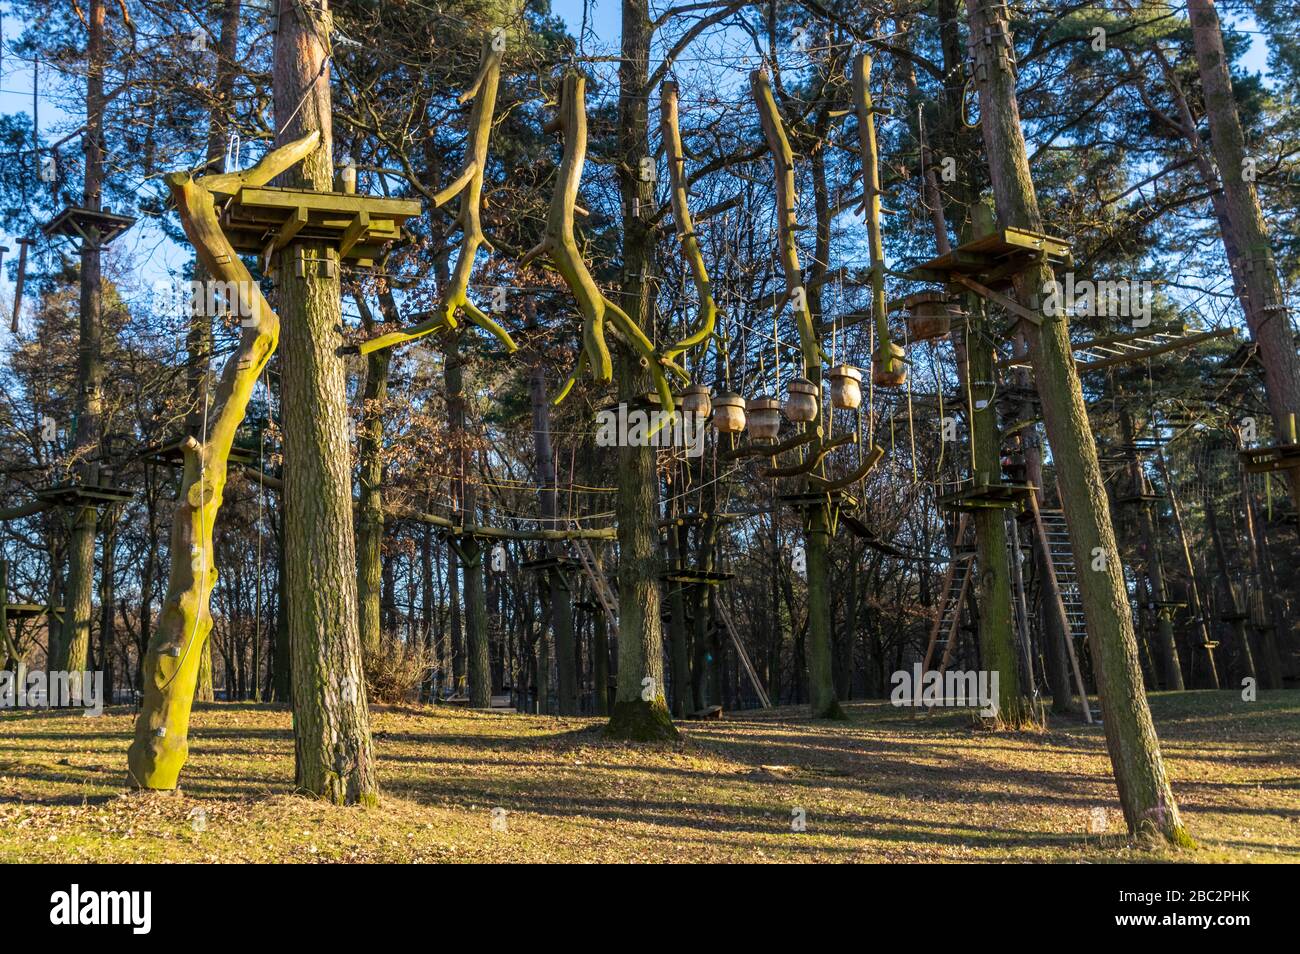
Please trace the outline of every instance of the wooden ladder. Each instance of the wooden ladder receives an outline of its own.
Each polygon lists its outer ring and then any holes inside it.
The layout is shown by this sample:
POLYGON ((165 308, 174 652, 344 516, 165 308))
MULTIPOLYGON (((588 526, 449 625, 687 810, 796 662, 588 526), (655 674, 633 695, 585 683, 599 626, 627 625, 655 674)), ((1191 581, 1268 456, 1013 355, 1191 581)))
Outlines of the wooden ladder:
MULTIPOLYGON (((970 567, 973 557, 972 553, 954 557, 949 561, 940 589, 941 593, 939 611, 932 626, 922 666, 922 674, 930 670, 940 633, 944 631, 946 639, 942 666, 946 668, 955 645, 958 626, 971 576, 970 567), (950 623, 945 631, 944 625, 945 621, 950 623), (953 611, 949 619, 950 606, 953 611)), ((961 513, 955 538, 951 549, 956 550, 961 546, 969 521, 967 513, 961 513)))
POLYGON ((616 636, 618 631, 617 601, 588 541, 580 537, 572 541, 583 570, 587 577, 597 598, 600 603, 609 623, 611 637, 616 636))

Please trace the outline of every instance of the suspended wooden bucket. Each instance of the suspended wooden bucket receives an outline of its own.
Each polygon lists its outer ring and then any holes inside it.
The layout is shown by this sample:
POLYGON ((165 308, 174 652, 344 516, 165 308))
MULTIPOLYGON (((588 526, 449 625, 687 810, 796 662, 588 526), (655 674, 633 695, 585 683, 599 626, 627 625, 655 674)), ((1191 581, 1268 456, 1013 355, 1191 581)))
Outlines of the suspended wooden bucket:
POLYGON ((828 374, 831 384, 831 395, 832 405, 836 408, 853 410, 860 407, 862 400, 861 386, 862 372, 854 366, 844 364, 833 367, 828 374))
POLYGON ((680 410, 684 416, 689 415, 701 419, 707 418, 711 410, 710 392, 708 386, 703 384, 692 384, 684 389, 680 396, 680 410))
POLYGON ((806 423, 816 420, 819 409, 819 388, 808 379, 800 377, 790 380, 787 387, 787 397, 784 409, 786 417, 791 421, 797 423, 806 423))
POLYGON ((761 397, 747 401, 746 407, 747 424, 750 437, 757 441, 774 441, 779 433, 781 422, 780 402, 775 397, 761 397))
POLYGON ((900 387, 907 381, 907 367, 903 359, 903 347, 887 341, 873 356, 872 367, 872 382, 876 387, 889 388, 900 387))
POLYGON ((713 427, 720 433, 739 433, 745 429, 746 423, 745 401, 740 395, 730 392, 722 392, 712 399, 713 413, 713 427))
POLYGON ((916 342, 940 339, 950 334, 953 319, 960 317, 962 313, 958 302, 947 297, 944 293, 930 291, 913 294, 902 301, 902 306, 907 312, 907 321, 909 341, 916 342))

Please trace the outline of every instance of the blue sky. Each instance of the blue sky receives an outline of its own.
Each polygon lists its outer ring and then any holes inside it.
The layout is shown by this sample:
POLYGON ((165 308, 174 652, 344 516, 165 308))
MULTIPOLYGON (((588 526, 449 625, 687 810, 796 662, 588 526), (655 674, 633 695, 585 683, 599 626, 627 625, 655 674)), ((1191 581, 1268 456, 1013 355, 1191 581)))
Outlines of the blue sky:
MULTIPOLYGON (((140 224, 122 239, 123 251, 135 261, 145 261, 149 263, 143 270, 149 280, 166 274, 168 268, 179 268, 189 258, 186 252, 160 240, 157 229, 140 224)), ((0 112, 30 114, 32 107, 32 72, 30 64, 5 53, 0 61, 0 112)), ((589 52, 617 50, 621 9, 620 0, 587 0, 589 52)), ((552 10, 564 20, 573 34, 578 35, 583 19, 583 0, 553 0, 552 10)), ((1244 64, 1250 71, 1267 73, 1267 38, 1257 33, 1250 33, 1251 47, 1244 64)), ((66 124, 68 117, 47 98, 42 96, 40 119, 42 129, 47 131, 66 124)), ((20 23, 7 15, 3 20, 3 36, 12 39, 20 30, 20 23)), ((1239 17, 1229 21, 1235 28, 1253 31, 1257 27, 1251 19, 1239 17)), ((5 275, 0 274, 0 295, 7 300, 13 288, 5 275)), ((14 249, 16 236, 0 234, 0 243, 14 249)), ((42 71, 42 88, 47 91, 53 78, 48 71, 42 71)), ((652 0, 652 10, 662 8, 669 0, 652 0)))

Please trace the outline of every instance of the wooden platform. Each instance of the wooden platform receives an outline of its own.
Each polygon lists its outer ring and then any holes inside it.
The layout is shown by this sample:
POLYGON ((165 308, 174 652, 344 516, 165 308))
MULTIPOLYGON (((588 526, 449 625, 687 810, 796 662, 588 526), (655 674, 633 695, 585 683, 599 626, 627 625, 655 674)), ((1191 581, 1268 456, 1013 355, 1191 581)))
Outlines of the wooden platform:
POLYGON ((939 497, 937 502, 941 508, 960 512, 975 512, 987 509, 1020 509, 1036 488, 1031 484, 993 483, 973 485, 939 497))
POLYGON ((853 509, 857 507, 858 503, 857 499, 845 491, 841 490, 792 493, 779 495, 778 499, 796 509, 820 506, 829 503, 840 508, 853 509))
POLYGON ((108 210, 97 211, 71 206, 62 210, 51 220, 40 228, 45 237, 60 235, 78 238, 85 242, 91 242, 90 231, 97 232, 97 245, 102 247, 110 243, 131 227, 137 221, 134 217, 115 214, 108 210))
MULTIPOLYGON (((184 457, 182 448, 187 438, 180 438, 151 448, 145 452, 144 459, 149 462, 175 467, 183 467, 184 457)), ((254 466, 257 462, 257 454, 248 448, 233 444, 227 458, 230 463, 254 466)))
POLYGON ((1015 276, 1043 259, 1052 266, 1069 266, 1073 262, 1070 243, 1062 239, 1022 229, 1010 228, 1000 230, 963 244, 946 254, 916 266, 907 272, 907 278, 919 281, 949 283, 955 274, 967 276, 994 290, 1010 287, 1015 276))
POLYGON ((1300 444, 1290 443, 1257 447, 1239 451, 1239 456, 1247 473, 1271 473, 1300 468, 1300 444))
POLYGON ((667 582, 700 585, 718 585, 734 578, 734 574, 688 569, 680 571, 672 571, 660 574, 660 580, 667 582))
POLYGON ((36 492, 36 498, 61 506, 99 506, 107 504, 130 501, 134 496, 132 492, 118 487, 74 484, 65 484, 51 487, 36 492))
POLYGON ((580 568, 581 564, 578 560, 565 556, 549 556, 542 558, 526 561, 521 564, 521 569, 538 572, 559 569, 563 570, 580 568))
POLYGON ((63 611, 63 607, 53 607, 43 604, 17 603, 6 603, 5 608, 5 614, 8 619, 29 619, 47 615, 60 616, 63 611))
POLYGON ((265 257, 295 241, 324 242, 337 250, 341 259, 368 268, 382 255, 387 245, 403 238, 402 223, 422 213, 421 203, 415 200, 264 186, 244 188, 232 198, 221 214, 221 227, 237 251, 257 253, 265 257))

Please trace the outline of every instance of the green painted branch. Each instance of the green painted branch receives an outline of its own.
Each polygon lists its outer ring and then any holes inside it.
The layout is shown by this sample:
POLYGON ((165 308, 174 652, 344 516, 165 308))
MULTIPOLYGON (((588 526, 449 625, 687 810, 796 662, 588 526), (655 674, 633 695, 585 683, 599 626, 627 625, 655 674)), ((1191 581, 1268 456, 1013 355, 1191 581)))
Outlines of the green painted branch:
POLYGON ((661 135, 668 158, 671 201, 676 232, 682 245, 683 256, 688 264, 699 300, 699 315, 694 328, 689 334, 665 350, 665 356, 672 357, 709 340, 716 324, 717 309, 703 255, 689 208, 684 156, 679 124, 677 84, 668 80, 661 86, 661 135))
POLYGON ((817 440, 822 436, 820 427, 807 429, 779 444, 765 445, 746 444, 727 451, 720 452, 719 457, 725 461, 741 459, 745 457, 776 457, 789 451, 817 440))
POLYGON ((552 406, 557 406, 565 400, 579 377, 587 365, 587 357, 584 350, 579 355, 573 371, 567 378, 551 402, 552 406))
POLYGON ((585 108, 585 80, 580 73, 572 72, 564 77, 555 127, 564 137, 564 149, 548 213, 545 235, 541 243, 527 254, 521 264, 545 253, 568 286, 583 317, 583 353, 596 381, 612 381, 612 362, 605 338, 605 318, 609 317, 634 354, 646 361, 666 415, 660 422, 660 428, 675 408, 670 385, 664 372, 665 366, 689 380, 683 371, 664 359, 635 322, 600 290, 578 249, 574 229, 576 204, 587 148, 587 118, 585 108))
POLYGON ((6 522, 24 518, 42 513, 51 508, 54 504, 41 500, 34 500, 28 503, 4 510, 0 510, 0 522, 6 522))
POLYGON ((427 320, 404 330, 388 334, 362 345, 360 349, 363 354, 409 341, 442 330, 453 330, 458 326, 457 315, 462 310, 470 322, 494 335, 511 354, 518 348, 509 333, 468 299, 468 290, 478 250, 486 241, 481 222, 482 190, 499 83, 502 54, 490 36, 482 42, 479 73, 466 96, 472 96, 474 103, 469 120, 469 130, 464 167, 454 182, 436 197, 445 201, 459 193, 461 200, 457 221, 462 233, 461 246, 454 271, 437 311, 427 320))
POLYGON ((785 467, 775 467, 767 469, 762 475, 766 478, 782 478, 810 474, 830 452, 839 447, 856 443, 858 439, 857 432, 847 432, 838 437, 822 442, 802 461, 785 467))
POLYGON ((751 90, 759 112, 763 132, 774 163, 778 237, 782 264, 799 334, 805 364, 809 369, 821 366, 821 351, 808 306, 807 295, 803 288, 796 236, 796 196, 793 154, 770 83, 764 70, 756 70, 750 73, 751 90))
POLYGON ((873 103, 869 87, 873 58, 863 51, 854 59, 852 75, 854 108, 858 123, 859 152, 867 221, 871 265, 872 311, 876 325, 877 351, 872 357, 873 362, 884 366, 886 373, 896 373, 903 353, 900 347, 892 343, 889 331, 884 280, 887 267, 884 256, 881 222, 881 187, 873 103))
POLYGON ((321 136, 316 131, 267 154, 255 167, 244 172, 194 180, 182 172, 166 177, 187 236, 206 270, 217 279, 237 285, 251 308, 238 348, 224 366, 215 395, 207 441, 188 438, 182 448, 184 463, 181 490, 172 526, 168 591, 155 633, 150 642, 143 666, 144 696, 128 758, 129 774, 135 786, 154 789, 174 789, 188 753, 188 725, 203 647, 213 625, 208 602, 218 574, 214 564, 213 533, 226 481, 229 454, 257 380, 278 344, 280 322, 219 226, 215 197, 236 194, 243 184, 262 185, 299 161, 316 147, 321 136))
POLYGON ((871 450, 861 464, 850 473, 838 479, 828 480, 814 475, 810 476, 810 489, 829 491, 837 490, 852 485, 866 476, 879 462, 883 458, 884 450, 878 446, 873 446, 871 450))

